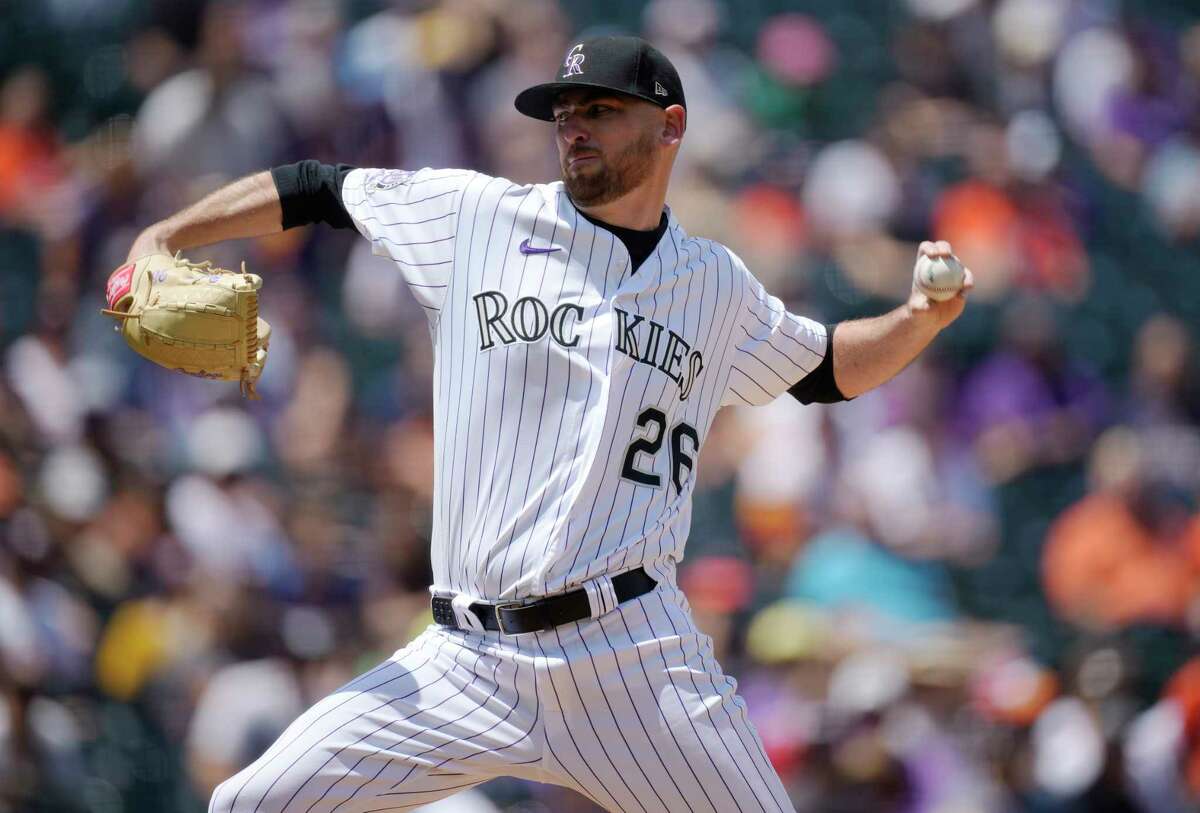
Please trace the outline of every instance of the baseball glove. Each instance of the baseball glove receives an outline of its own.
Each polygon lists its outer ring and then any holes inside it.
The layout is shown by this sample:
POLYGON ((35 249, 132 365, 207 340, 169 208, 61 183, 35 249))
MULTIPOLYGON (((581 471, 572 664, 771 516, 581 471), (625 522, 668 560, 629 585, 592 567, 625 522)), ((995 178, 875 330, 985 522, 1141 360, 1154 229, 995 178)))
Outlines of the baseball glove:
POLYGON ((255 386, 265 364, 270 332, 269 325, 258 316, 258 292, 263 282, 258 275, 246 273, 244 263, 241 274, 212 266, 212 262, 192 263, 177 253, 174 257, 164 254, 152 254, 117 268, 107 280, 106 291, 107 308, 101 312, 119 320, 118 330, 137 353, 163 367, 203 378, 239 381, 243 395, 256 399, 255 386))

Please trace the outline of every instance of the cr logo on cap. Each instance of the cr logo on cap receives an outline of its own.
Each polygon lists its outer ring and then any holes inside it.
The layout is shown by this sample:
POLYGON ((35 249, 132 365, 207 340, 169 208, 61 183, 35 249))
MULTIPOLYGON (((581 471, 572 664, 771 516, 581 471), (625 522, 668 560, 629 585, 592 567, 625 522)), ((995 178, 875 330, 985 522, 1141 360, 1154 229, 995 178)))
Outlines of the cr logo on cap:
POLYGON ((567 78, 573 75, 580 75, 583 73, 582 66, 586 56, 582 53, 583 43, 579 43, 572 47, 568 52, 564 61, 564 65, 565 71, 562 78, 567 78))

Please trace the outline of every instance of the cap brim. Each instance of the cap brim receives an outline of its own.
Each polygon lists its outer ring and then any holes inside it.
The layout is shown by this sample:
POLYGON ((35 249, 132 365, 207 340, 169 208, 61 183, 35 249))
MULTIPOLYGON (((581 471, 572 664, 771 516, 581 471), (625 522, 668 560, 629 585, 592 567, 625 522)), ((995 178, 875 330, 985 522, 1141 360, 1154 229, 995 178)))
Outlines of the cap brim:
POLYGON ((514 103, 517 110, 526 116, 546 121, 553 121, 553 104, 560 93, 570 90, 583 89, 597 89, 606 91, 616 95, 634 97, 661 106, 660 102, 650 97, 614 89, 606 85, 581 82, 552 82, 533 86, 523 91, 516 96, 514 103))

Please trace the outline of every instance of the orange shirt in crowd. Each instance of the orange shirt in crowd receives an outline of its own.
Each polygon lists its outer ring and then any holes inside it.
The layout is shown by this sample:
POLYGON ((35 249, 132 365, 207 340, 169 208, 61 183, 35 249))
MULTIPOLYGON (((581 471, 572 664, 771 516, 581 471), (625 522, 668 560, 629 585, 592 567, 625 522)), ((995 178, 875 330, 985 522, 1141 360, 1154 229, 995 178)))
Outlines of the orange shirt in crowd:
POLYGON ((1193 518, 1182 531, 1170 537, 1156 537, 1137 520, 1122 499, 1109 495, 1090 495, 1068 509, 1051 527, 1043 554, 1042 572, 1046 595, 1061 616, 1086 626, 1122 626, 1138 622, 1182 624, 1189 604, 1200 596, 1200 514, 1193 518))
POLYGON ((21 127, 0 124, 0 213, 8 212, 25 196, 32 194, 39 186, 57 179, 60 174, 57 148, 52 138, 21 127))

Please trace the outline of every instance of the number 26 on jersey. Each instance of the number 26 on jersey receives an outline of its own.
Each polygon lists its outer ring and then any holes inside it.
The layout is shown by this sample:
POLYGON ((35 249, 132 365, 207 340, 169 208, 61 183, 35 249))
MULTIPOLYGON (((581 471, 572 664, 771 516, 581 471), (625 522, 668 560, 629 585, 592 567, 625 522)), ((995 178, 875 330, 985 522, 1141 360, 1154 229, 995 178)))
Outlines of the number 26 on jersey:
POLYGON ((631 442, 623 459, 621 477, 639 484, 655 487, 663 485, 661 475, 656 472, 658 454, 669 434, 669 470, 676 493, 681 493, 684 485, 694 469, 694 456, 698 450, 699 440, 696 430, 685 422, 677 422, 668 433, 666 415, 658 408, 648 407, 639 414, 636 423, 645 432, 631 442))

